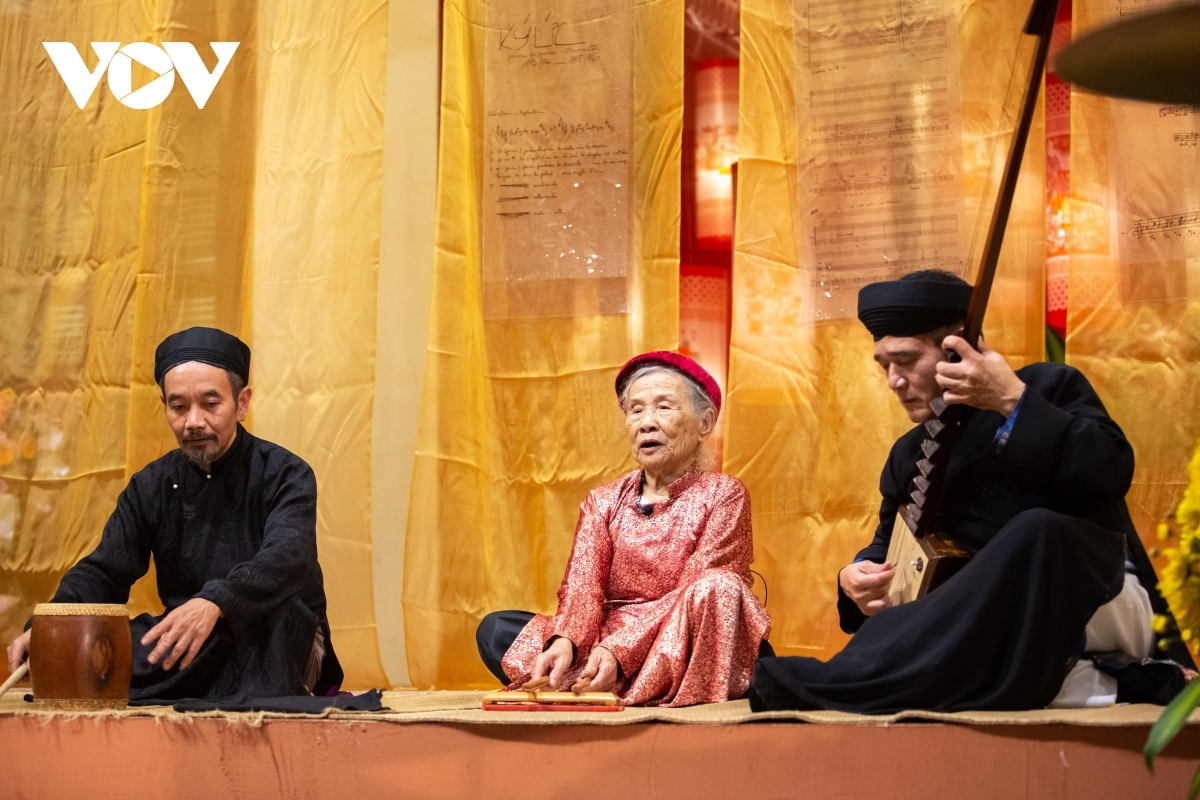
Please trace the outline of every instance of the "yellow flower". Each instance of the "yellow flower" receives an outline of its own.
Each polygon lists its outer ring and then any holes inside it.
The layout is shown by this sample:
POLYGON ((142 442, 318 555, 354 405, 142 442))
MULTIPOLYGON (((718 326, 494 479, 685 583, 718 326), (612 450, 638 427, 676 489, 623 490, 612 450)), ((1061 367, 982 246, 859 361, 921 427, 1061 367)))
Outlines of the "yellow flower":
MULTIPOLYGON (((1200 640, 1200 446, 1198 446, 1188 467, 1189 482, 1175 515, 1179 536, 1178 547, 1164 549, 1163 554, 1168 560, 1162 571, 1159 588, 1175 616, 1180 632, 1180 637, 1185 641, 1200 640)), ((1172 532, 1165 522, 1158 526, 1158 539, 1172 538, 1172 532)), ((1165 625, 1165 619, 1161 624, 1156 617, 1155 630, 1161 633, 1160 625, 1165 625)))
POLYGON ((1153 629, 1155 633, 1160 634, 1165 632, 1167 625, 1167 617, 1163 615, 1155 615, 1153 619, 1153 629))

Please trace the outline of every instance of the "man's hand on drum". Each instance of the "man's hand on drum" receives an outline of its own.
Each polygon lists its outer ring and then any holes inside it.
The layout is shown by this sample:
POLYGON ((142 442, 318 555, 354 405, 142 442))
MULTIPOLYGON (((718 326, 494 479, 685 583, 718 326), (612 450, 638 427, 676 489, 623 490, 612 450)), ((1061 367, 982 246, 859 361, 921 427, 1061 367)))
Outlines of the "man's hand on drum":
POLYGON ((894 574, 894 568, 888 563, 880 564, 869 561, 861 561, 844 567, 839 574, 839 583, 843 591, 858 607, 864 615, 869 616, 892 605, 887 593, 894 574))
POLYGON ((189 666, 212 631, 221 614, 220 608, 212 602, 202 598, 193 598, 171 612, 143 636, 141 643, 145 646, 157 641, 157 645, 147 658, 150 664, 155 664, 165 657, 161 665, 163 670, 170 670, 178 663, 181 669, 189 666))
POLYGON ((25 660, 28 654, 31 630, 27 630, 11 642, 7 649, 9 673, 15 672, 25 660))
POLYGON ((531 680, 536 680, 548 676, 550 689, 559 690, 562 679, 573 663, 575 658, 575 646, 569 639, 560 636, 554 638, 544 652, 539 655, 535 661, 531 674, 531 680))

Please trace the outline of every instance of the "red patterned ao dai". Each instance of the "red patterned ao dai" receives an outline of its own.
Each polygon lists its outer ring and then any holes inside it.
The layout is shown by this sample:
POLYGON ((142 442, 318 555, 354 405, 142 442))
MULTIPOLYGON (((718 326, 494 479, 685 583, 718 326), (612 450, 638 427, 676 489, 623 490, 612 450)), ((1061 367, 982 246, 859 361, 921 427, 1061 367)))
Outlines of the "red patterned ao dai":
POLYGON ((536 659, 553 636, 566 637, 577 646, 577 658, 564 683, 573 685, 596 644, 611 650, 622 670, 615 692, 631 705, 683 706, 740 697, 747 691, 761 640, 769 634, 770 616, 750 590, 753 552, 749 494, 738 479, 693 467, 668 487, 669 499, 655 504, 652 516, 644 516, 636 506, 641 476, 640 469, 591 492, 583 503, 567 571, 560 589, 557 616, 536 615, 524 628, 502 661, 514 688, 527 680, 536 659))

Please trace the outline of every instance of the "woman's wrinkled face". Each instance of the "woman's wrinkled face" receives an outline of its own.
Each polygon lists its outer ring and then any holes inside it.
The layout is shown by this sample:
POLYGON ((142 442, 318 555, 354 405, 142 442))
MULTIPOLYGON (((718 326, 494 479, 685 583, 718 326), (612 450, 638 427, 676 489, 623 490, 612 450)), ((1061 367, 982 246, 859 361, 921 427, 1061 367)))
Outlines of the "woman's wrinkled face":
POLYGON ((700 444, 712 431, 711 413, 702 418, 695 413, 685 378, 673 372, 662 371, 648 374, 635 381, 628 389, 625 406, 626 424, 634 457, 643 468, 655 476, 668 476, 683 472, 696 458, 700 444))

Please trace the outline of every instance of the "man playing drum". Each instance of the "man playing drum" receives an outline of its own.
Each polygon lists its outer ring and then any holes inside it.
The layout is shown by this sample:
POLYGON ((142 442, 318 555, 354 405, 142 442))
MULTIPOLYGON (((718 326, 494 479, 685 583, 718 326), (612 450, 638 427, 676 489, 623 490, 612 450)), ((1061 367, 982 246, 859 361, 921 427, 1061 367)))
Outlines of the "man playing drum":
MULTIPOLYGON (((158 594, 167 611, 157 618, 145 613, 131 621, 134 651, 130 700, 193 698, 217 699, 238 694, 261 697, 335 693, 343 676, 330 640, 322 575, 316 552, 316 482, 311 468, 299 457, 246 431, 241 424, 249 409, 249 348, 236 337, 212 328, 193 328, 168 336, 156 350, 155 369, 167 420, 180 446, 136 473, 120 496, 96 549, 63 576, 52 603, 126 603, 132 584, 148 571, 151 555, 155 560, 158 594)), ((15 670, 27 657, 30 635, 28 630, 8 646, 9 670, 15 670)))

